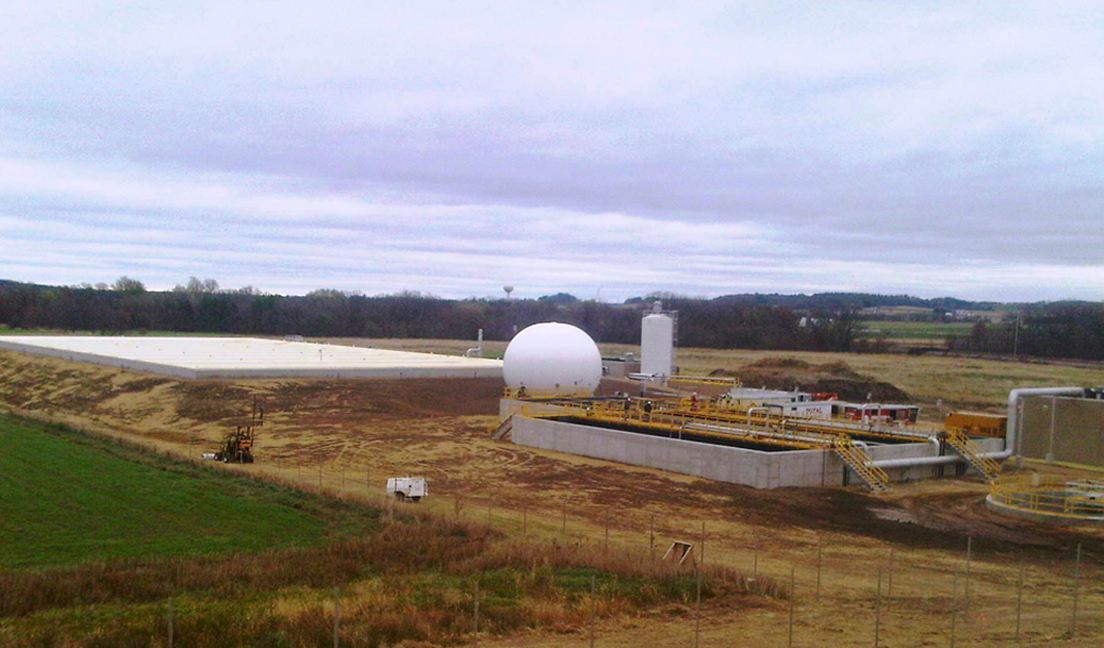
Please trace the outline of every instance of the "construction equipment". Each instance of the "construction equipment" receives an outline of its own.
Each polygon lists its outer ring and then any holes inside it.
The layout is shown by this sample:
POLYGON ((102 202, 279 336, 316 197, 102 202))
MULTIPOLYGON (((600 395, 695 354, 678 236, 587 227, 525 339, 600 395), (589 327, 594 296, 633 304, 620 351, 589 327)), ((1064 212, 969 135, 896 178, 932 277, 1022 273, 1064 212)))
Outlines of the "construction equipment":
POLYGON ((255 436, 255 428, 263 426, 264 422, 264 408, 254 399, 249 425, 235 425, 235 430, 226 437, 219 451, 212 453, 205 453, 203 457, 227 463, 254 463, 253 449, 255 436))
POLYGON ((237 426, 234 432, 229 435, 224 442, 221 450, 215 453, 213 459, 226 463, 253 463, 254 459, 252 452, 254 440, 254 431, 252 426, 237 426))

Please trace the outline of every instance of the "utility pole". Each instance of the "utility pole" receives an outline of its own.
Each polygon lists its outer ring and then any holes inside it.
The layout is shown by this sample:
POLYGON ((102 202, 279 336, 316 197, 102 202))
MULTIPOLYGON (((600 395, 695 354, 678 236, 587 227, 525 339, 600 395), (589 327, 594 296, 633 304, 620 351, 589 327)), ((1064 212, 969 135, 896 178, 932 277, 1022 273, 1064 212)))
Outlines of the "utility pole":
POLYGON ((1020 326, 1020 319, 1021 315, 1019 311, 1017 311, 1014 334, 1014 340, 1013 359, 1017 358, 1018 352, 1018 341, 1020 326))

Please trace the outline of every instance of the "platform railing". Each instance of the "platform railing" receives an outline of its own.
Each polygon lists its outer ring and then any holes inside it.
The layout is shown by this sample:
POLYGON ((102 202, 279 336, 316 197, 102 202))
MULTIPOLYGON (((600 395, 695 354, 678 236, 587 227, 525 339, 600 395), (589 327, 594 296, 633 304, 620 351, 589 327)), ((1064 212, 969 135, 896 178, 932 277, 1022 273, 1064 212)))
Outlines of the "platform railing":
POLYGON ((1033 512, 1075 518, 1091 518, 1104 517, 1104 494, 1097 491, 1076 489, 1076 485, 1058 476, 1034 473, 1027 475, 1014 475, 996 478, 991 482, 990 497, 996 503, 1033 512))

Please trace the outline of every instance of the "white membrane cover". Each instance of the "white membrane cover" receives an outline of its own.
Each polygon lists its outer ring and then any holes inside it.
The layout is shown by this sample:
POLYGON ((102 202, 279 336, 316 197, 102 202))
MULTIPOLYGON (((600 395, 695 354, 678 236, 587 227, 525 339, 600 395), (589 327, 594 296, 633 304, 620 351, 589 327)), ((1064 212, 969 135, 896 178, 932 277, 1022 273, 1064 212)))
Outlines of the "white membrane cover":
POLYGON ((21 336, 0 336, 0 348, 188 378, 225 377, 283 377, 306 376, 403 378, 426 377, 502 377, 502 362, 498 360, 378 349, 250 338, 190 337, 21 336))

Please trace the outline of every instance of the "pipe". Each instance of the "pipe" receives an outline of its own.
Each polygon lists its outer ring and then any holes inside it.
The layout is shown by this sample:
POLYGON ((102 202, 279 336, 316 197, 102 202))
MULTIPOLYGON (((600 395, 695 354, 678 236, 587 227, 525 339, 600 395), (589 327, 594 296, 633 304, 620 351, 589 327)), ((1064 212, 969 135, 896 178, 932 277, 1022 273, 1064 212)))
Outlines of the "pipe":
MULTIPOLYGON (((1086 388, 1078 387, 1059 387, 1055 388, 1028 388, 1014 389, 1009 392, 1005 444, 1004 450, 978 454, 979 457, 1002 461, 1010 457, 1017 449, 1017 444, 1019 440, 1018 429, 1020 422, 1018 418, 1018 408, 1020 400, 1023 396, 1044 395, 1084 395, 1086 388)), ((872 465, 884 468, 889 468, 928 465, 934 465, 964 461, 963 457, 959 455, 946 455, 946 456, 883 460, 871 462, 872 465)))
POLYGON ((1019 440, 1018 427, 1020 422, 1018 418, 1018 408, 1020 399, 1024 396, 1043 395, 1084 395, 1086 389, 1082 387, 1058 387, 1054 388, 1028 388, 1014 389, 1009 392, 1007 416, 1005 449, 991 458, 1002 460, 1007 458, 1019 450, 1018 446, 1019 440))
POLYGON ((752 426, 752 416, 753 412, 758 411, 764 412, 767 414, 766 421, 766 425, 769 429, 769 418, 770 408, 766 407, 757 406, 748 408, 747 412, 748 418, 748 424, 749 430, 752 426))
POLYGON ((483 357, 483 328, 478 329, 477 346, 473 348, 468 349, 465 354, 466 357, 483 357))
MULTIPOLYGON (((882 468, 894 468, 918 466, 948 464, 965 462, 967 460, 962 455, 956 454, 951 455, 920 457, 880 460, 869 462, 870 465, 882 468)), ((1003 451, 995 451, 997 452, 980 453, 976 456, 983 458, 1000 459, 1003 451)))

